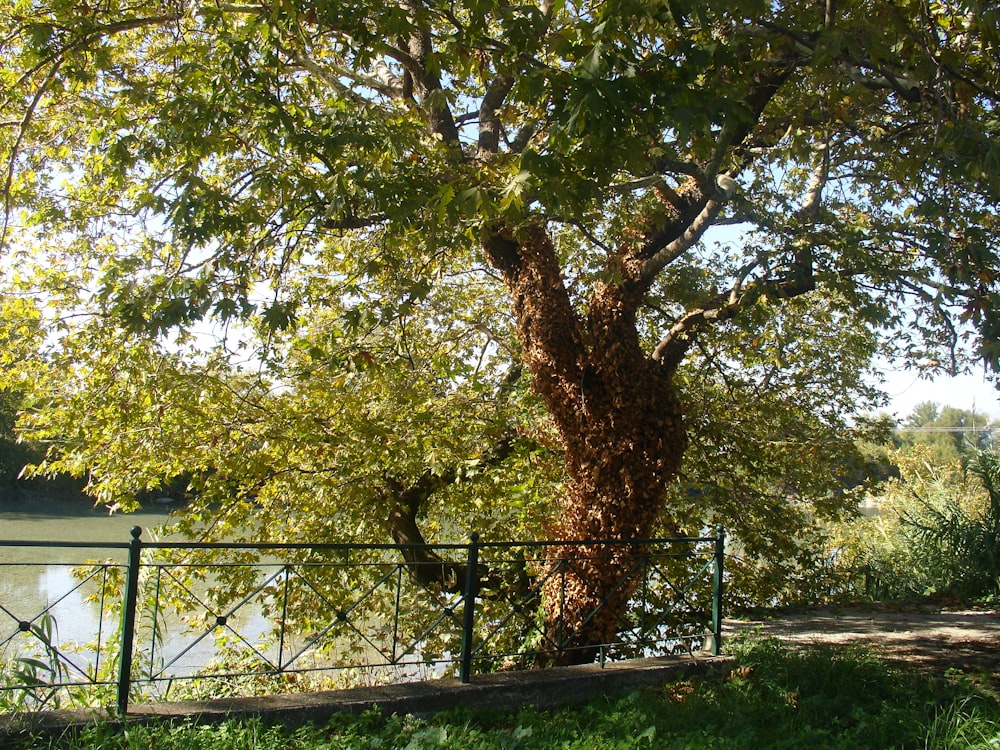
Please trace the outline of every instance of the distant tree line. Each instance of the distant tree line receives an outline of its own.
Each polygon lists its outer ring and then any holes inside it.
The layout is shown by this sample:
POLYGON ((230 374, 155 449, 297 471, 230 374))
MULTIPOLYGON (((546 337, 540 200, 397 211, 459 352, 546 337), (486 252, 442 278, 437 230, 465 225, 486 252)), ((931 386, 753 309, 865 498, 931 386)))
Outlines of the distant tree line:
POLYGON ((980 451, 992 448, 994 444, 993 432, 998 426, 998 422, 982 412, 957 408, 927 401, 917 405, 896 433, 894 442, 898 448, 918 445, 930 447, 935 459, 945 462, 960 460, 980 451))

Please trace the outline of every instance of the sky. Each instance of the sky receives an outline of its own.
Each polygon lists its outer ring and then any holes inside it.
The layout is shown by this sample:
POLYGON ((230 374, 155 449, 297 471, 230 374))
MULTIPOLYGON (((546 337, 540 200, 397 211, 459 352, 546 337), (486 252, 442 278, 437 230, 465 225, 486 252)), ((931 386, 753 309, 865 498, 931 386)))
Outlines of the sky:
POLYGON ((918 403, 929 401, 942 405, 971 410, 987 415, 994 419, 1000 419, 1000 394, 995 385, 988 381, 983 370, 953 378, 939 375, 932 380, 920 377, 915 371, 886 368, 884 372, 886 379, 884 388, 891 400, 888 412, 901 419, 909 415, 918 403))

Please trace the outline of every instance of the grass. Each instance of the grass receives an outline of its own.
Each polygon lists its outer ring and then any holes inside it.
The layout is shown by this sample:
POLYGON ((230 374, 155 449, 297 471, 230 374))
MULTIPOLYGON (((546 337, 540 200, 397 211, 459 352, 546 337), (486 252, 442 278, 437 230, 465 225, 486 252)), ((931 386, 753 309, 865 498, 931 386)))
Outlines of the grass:
POLYGON ((801 653, 788 651, 772 641, 762 640, 740 646, 734 671, 726 678, 708 678, 643 690, 557 711, 542 711, 526 708, 505 713, 448 712, 427 720, 396 716, 386 717, 374 710, 359 716, 336 716, 328 725, 289 729, 249 720, 232 720, 218 726, 130 727, 124 732, 100 725, 57 739, 30 738, 10 745, 12 750, 69 748, 75 750, 430 750, 621 750, 637 748, 672 750, 794 748, 841 748, 851 750, 898 748, 947 749, 1000 748, 1000 703, 988 680, 956 673, 935 678, 894 668, 868 650, 817 648, 801 653))

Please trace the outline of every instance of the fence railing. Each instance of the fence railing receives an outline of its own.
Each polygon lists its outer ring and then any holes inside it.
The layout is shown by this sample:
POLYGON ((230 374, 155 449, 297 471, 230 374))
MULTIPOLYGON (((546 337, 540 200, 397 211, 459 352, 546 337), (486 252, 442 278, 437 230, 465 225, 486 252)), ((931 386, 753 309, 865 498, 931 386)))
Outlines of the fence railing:
POLYGON ((67 703, 114 706, 124 715, 131 701, 260 694, 353 684, 404 681, 453 673, 467 683, 473 673, 530 667, 543 657, 574 661, 568 650, 580 647, 580 631, 597 618, 613 617, 613 637, 597 642, 584 638, 587 654, 578 658, 609 660, 694 652, 720 653, 725 535, 621 542, 482 542, 473 534, 468 543, 421 546, 345 544, 253 544, 144 541, 137 526, 129 542, 109 543, 0 541, 0 547, 39 547, 127 552, 125 559, 75 563, 70 589, 27 612, 0 592, 0 707, 38 710, 67 703), (615 580, 605 582, 588 610, 563 623, 558 599, 567 596, 567 580, 577 586, 602 555, 614 560, 615 580), (85 639, 60 637, 61 621, 76 616, 59 609, 64 598, 89 598, 96 622, 85 639))

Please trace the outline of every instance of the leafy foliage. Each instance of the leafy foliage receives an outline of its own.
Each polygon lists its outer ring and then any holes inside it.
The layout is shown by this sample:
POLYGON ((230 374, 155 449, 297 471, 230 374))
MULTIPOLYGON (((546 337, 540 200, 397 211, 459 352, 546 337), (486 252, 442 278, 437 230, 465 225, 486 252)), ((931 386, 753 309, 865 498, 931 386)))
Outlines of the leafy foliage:
POLYGON ((844 431, 850 414, 878 399, 857 377, 877 348, 928 368, 961 369, 971 357, 997 363, 998 260, 996 250, 999 144, 996 10, 977 2, 860 1, 824 6, 746 0, 516 5, 471 0, 458 6, 415 0, 320 7, 295 0, 259 4, 3 0, 0 12, 0 149, 4 211, 0 248, 18 256, 7 284, 46 303, 45 363, 35 369, 24 430, 51 447, 38 471, 88 476, 93 496, 117 509, 174 485, 186 488, 190 512, 181 522, 191 533, 214 537, 380 539, 419 519, 427 533, 446 538, 473 525, 484 532, 631 537, 723 522, 742 540, 763 592, 789 570, 808 571, 812 550, 791 537, 806 518, 839 516, 852 502, 837 480, 856 473, 858 457, 844 431))
POLYGON ((23 405, 29 386, 30 371, 37 365, 39 341, 42 329, 39 311, 29 300, 5 297, 0 299, 0 485, 10 482, 17 477, 25 465, 39 458, 39 451, 35 448, 19 442, 15 430, 18 414, 23 405))
MULTIPOLYGON (((726 563, 732 581, 726 596, 734 607, 801 603, 823 600, 829 593, 825 538, 829 524, 853 518, 860 499, 883 478, 879 468, 860 448, 865 441, 881 445, 889 441, 893 426, 886 420, 851 414, 858 403, 879 403, 879 396, 864 378, 865 366, 877 342, 862 329, 847 328, 838 300, 797 300, 757 316, 742 317, 735 331, 714 341, 709 339, 684 372, 682 391, 694 416, 690 443, 678 482, 670 491, 668 506, 684 509, 680 516, 707 527, 722 524, 733 538, 726 563), (756 344, 752 352, 740 351, 748 337, 756 344), (743 367, 731 371, 724 363, 738 359, 743 367)), ((699 533, 698 526, 689 526, 687 532, 699 533)))
POLYGON ((992 431, 995 426, 986 415, 948 406, 941 407, 934 402, 924 402, 916 406, 913 412, 906 420, 896 439, 904 446, 918 444, 932 446, 935 456, 935 461, 939 463, 972 457, 975 463, 975 453, 991 448, 993 440, 992 431))
POLYGON ((998 457, 994 451, 981 451, 973 455, 967 469, 956 462, 942 465, 932 463, 933 449, 924 446, 897 455, 902 477, 887 487, 884 494, 878 497, 880 514, 855 523, 837 542, 840 569, 848 574, 848 589, 874 599, 888 599, 934 595, 957 596, 968 599, 996 596, 1000 582, 1000 559, 998 541, 1000 510, 996 488, 998 457))
POLYGON ((46 613, 39 617, 37 623, 32 624, 29 632, 37 648, 8 657, 5 652, 5 663, 0 664, 0 681, 4 689, 0 694, 0 706, 6 713, 57 709, 63 706, 64 698, 72 702, 80 693, 71 684, 71 674, 65 662, 65 657, 58 650, 57 623, 51 614, 46 613))

